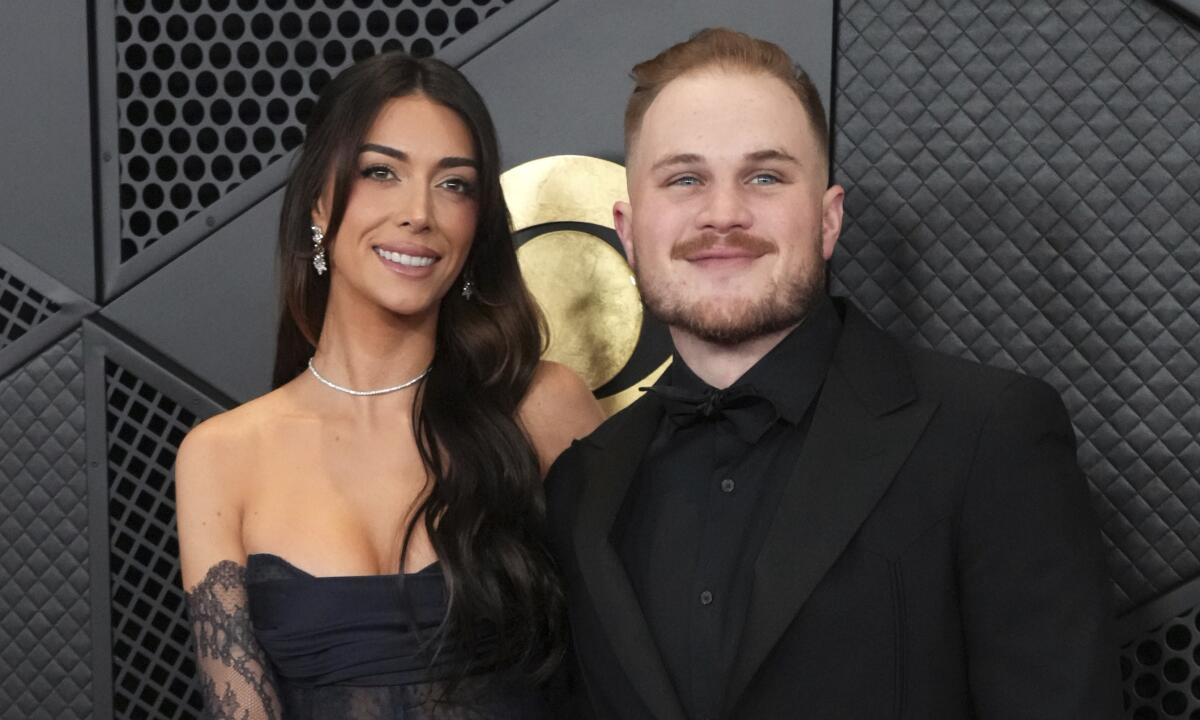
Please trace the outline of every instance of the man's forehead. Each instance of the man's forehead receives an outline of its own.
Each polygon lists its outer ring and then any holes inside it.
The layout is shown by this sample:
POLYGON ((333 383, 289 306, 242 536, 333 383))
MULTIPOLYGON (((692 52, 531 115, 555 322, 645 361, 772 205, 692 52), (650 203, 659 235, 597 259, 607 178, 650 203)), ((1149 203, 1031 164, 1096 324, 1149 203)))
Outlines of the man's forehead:
POLYGON ((741 132, 751 133, 754 128, 776 126, 783 130, 791 128, 807 129, 808 121, 804 107, 793 91, 778 78, 757 74, 710 73, 705 75, 690 75, 675 79, 666 85, 650 105, 642 119, 638 135, 653 135, 669 138, 682 130, 702 131, 707 127, 735 125, 741 132))
POLYGON ((685 109, 690 106, 719 104, 733 98, 744 101, 782 105, 795 104, 798 109, 802 106, 793 89, 781 79, 763 71, 735 67, 707 66, 682 74, 663 85, 647 109, 647 115, 652 115, 656 107, 662 110, 664 105, 669 106, 672 110, 685 109))

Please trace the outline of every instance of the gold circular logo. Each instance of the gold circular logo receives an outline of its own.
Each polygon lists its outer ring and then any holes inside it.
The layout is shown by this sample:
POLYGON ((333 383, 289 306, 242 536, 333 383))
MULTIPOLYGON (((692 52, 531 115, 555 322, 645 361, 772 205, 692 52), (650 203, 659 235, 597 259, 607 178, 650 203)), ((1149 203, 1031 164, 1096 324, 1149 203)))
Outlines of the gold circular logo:
POLYGON ((596 394, 609 415, 637 400, 639 387, 654 383, 670 362, 666 330, 646 317, 633 275, 614 232, 612 205, 628 197, 623 166, 593 157, 565 155, 536 159, 513 168, 502 175, 501 182, 512 221, 522 275, 545 315, 551 336, 545 358, 566 364, 578 373, 596 394))
POLYGON ((612 380, 633 355, 641 331, 643 310, 632 272, 620 253, 596 236, 574 230, 558 230, 539 235, 518 247, 518 259, 525 282, 541 307, 551 331, 546 357, 574 368, 593 391, 612 380))

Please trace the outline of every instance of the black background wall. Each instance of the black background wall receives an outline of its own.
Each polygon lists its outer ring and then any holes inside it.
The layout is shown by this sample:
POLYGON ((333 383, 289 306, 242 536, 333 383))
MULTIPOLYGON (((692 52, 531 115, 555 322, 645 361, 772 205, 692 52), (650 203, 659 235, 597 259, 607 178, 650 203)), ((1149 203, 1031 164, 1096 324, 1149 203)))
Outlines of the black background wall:
POLYGON ((605 0, 18 0, 0 8, 0 412, 0 718, 194 717, 198 707, 177 566, 170 467, 182 435, 200 419, 267 389, 275 310, 272 255, 280 188, 317 90, 352 59, 395 46, 458 64, 480 86, 497 118, 507 167, 538 157, 570 153, 621 160, 620 120, 629 65, 707 25, 728 25, 779 42, 816 77, 832 107, 835 179, 848 187, 848 223, 835 265, 836 283, 882 324, 910 341, 1046 378, 1062 392, 1075 421, 1085 471, 1104 530, 1125 647, 1121 652, 1129 717, 1185 717, 1200 710, 1196 609, 1200 602, 1200 294, 1200 25, 1193 0, 1019 0, 662 1, 605 0))

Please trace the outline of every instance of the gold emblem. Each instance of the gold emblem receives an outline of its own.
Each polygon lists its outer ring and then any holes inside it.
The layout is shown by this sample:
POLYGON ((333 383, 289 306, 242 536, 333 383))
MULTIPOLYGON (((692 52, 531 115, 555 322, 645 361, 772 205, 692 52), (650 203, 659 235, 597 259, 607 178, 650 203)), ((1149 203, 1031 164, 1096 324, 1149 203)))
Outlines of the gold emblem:
POLYGON ((607 392, 599 399, 606 413, 613 414, 638 398, 638 387, 653 383, 671 361, 654 361, 653 370, 627 387, 607 387, 633 359, 643 332, 643 307, 632 272, 613 233, 612 207, 615 201, 628 199, 623 166, 596 158, 568 155, 536 159, 513 168, 502 175, 501 182, 516 234, 527 236, 516 250, 523 277, 545 314, 551 337, 545 358, 563 363, 577 372, 594 392, 603 387, 607 392))
POLYGON ((557 230, 540 235, 522 244, 518 250, 518 259, 526 284, 539 303, 551 330, 547 358, 566 364, 576 370, 593 391, 613 379, 633 355, 641 330, 643 310, 632 272, 620 253, 596 236, 573 230, 557 230))
POLYGON ((513 224, 513 229, 517 231, 552 222, 583 222, 613 229, 612 208, 615 201, 628 199, 624 167, 616 163, 587 156, 562 155, 536 159, 515 167, 502 174, 501 183, 513 224))

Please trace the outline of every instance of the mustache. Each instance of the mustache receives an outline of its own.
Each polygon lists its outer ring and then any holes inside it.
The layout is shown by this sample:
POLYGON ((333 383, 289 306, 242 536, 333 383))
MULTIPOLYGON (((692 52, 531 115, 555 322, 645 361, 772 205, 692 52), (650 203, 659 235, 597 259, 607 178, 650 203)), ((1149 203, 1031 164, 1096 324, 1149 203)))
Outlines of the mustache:
POLYGON ((707 231, 695 236, 684 240, 673 246, 670 254, 671 260, 680 260, 719 245, 738 249, 757 254, 766 254, 778 251, 776 244, 760 236, 741 231, 735 231, 725 234, 721 234, 711 231, 707 231))

